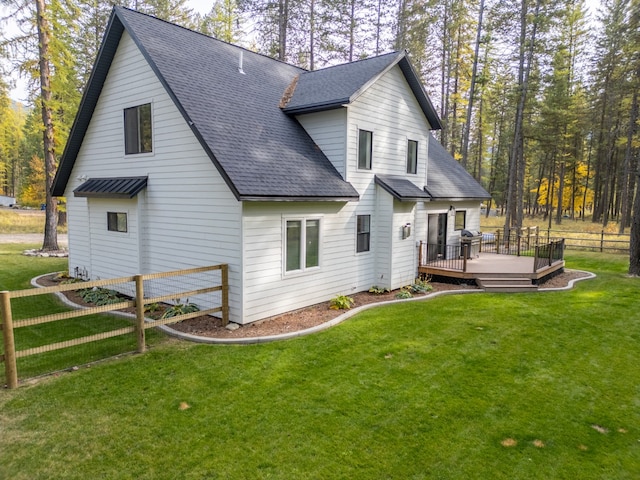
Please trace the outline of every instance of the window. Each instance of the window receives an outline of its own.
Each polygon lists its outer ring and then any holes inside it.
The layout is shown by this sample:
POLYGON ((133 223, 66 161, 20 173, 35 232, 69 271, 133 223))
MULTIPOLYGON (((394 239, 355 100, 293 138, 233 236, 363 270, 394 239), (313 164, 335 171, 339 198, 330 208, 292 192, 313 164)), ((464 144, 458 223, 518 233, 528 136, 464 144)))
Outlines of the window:
POLYGON ((320 219, 301 219, 299 220, 287 220, 286 223, 285 272, 299 271, 319 266, 320 225, 320 219))
POLYGON ((110 231, 127 233, 127 213, 117 212, 107 212, 107 224, 109 232, 110 231))
POLYGON ((359 254, 359 252, 368 252, 370 249, 370 215, 357 215, 357 246, 356 250, 359 254))
POLYGON ((373 132, 364 130, 359 130, 358 153, 358 168, 361 169, 371 170, 372 160, 372 140, 373 132))
POLYGON ((413 140, 408 140, 407 151, 407 173, 412 174, 417 174, 418 147, 418 142, 413 140))
POLYGON ((151 104, 146 104, 135 107, 124 109, 125 150, 125 154, 131 154, 148 153, 152 151, 152 136, 151 113, 151 104))
POLYGON ((466 211, 462 210, 463 211, 456 211, 455 214, 455 230, 462 230, 465 228, 466 220, 466 211))

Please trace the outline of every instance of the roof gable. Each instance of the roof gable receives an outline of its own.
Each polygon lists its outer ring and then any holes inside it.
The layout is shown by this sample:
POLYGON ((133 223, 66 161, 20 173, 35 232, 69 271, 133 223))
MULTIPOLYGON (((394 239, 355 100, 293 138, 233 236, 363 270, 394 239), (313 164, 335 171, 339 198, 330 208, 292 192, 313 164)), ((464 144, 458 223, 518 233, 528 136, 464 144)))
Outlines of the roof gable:
POLYGON ((304 70, 143 14, 116 6, 110 19, 106 34, 60 164, 52 191, 55 196, 63 194, 123 32, 129 33, 206 152, 238 200, 271 199, 353 200, 358 198, 358 192, 345 181, 296 120, 284 114, 278 107, 283 92, 294 77, 304 70), (238 69, 241 55, 243 59, 243 72, 238 69))
POLYGON ((318 70, 301 73, 292 86, 293 91, 286 100, 282 110, 289 114, 299 114, 339 108, 353 102, 383 75, 398 64, 432 129, 441 129, 441 124, 439 118, 415 71, 408 58, 406 51, 387 54, 358 61, 330 67, 318 70))
POLYGON ((443 146, 431 135, 429 136, 428 157, 427 184, 424 188, 433 200, 483 200, 491 197, 489 193, 466 171, 459 162, 455 160, 443 146))

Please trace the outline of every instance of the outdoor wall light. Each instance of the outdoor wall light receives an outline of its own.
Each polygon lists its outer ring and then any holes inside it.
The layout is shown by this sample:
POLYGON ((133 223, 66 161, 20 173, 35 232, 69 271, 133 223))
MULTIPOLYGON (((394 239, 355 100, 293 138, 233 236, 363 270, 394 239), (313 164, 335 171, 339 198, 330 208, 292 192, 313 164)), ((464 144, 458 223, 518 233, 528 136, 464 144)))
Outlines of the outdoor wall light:
POLYGON ((409 222, 402 227, 402 239, 404 239, 408 238, 411 234, 411 225, 409 222))

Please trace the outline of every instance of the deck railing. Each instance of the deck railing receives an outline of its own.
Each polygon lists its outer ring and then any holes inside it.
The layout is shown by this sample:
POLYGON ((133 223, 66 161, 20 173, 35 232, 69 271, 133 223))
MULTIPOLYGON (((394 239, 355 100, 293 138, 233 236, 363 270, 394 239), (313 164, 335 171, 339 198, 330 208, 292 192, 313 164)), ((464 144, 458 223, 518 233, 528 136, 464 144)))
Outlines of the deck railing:
POLYGON ((538 244, 539 236, 522 236, 515 232, 505 237, 496 232, 497 234, 483 235, 477 251, 475 245, 464 243, 460 245, 439 245, 420 242, 419 251, 419 266, 423 267, 427 266, 435 268, 466 272, 468 259, 475 258, 477 253, 490 253, 504 255, 534 257, 534 273, 563 259, 565 243, 564 239, 551 239, 543 244, 538 244))

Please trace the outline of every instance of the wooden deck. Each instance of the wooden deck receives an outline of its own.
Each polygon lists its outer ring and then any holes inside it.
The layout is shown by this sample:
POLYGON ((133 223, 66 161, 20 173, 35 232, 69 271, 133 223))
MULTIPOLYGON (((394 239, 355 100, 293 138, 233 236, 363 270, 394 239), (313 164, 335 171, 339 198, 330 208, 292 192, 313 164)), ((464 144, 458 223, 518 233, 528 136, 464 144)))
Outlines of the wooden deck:
POLYGON ((507 255, 492 253, 479 253, 476 257, 466 260, 466 271, 446 268, 435 265, 436 262, 419 267, 419 273, 439 277, 447 277, 453 280, 472 280, 492 278, 511 279, 529 278, 535 284, 552 273, 564 268, 565 264, 564 260, 558 260, 551 265, 534 272, 534 257, 507 255))

